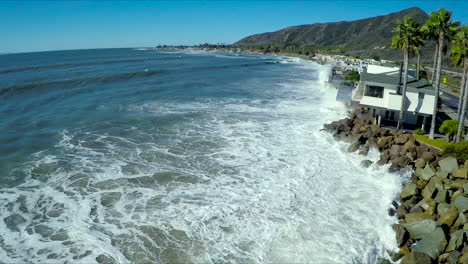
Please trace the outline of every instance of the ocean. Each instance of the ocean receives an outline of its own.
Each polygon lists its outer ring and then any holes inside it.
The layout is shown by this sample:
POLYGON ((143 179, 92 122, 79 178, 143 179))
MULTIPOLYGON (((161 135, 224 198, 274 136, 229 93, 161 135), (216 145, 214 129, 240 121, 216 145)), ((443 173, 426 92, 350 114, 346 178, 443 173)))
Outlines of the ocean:
POLYGON ((346 108, 335 100, 336 90, 323 84, 329 69, 313 62, 287 57, 171 50, 159 51, 148 49, 98 49, 0 55, 0 261, 4 263, 316 263, 373 263, 389 249, 396 249, 396 242, 390 225, 396 221, 387 211, 399 191, 403 176, 387 172, 386 166, 360 167, 359 162, 367 158, 378 160, 378 151, 371 151, 369 158, 346 152, 347 143, 337 142, 328 133, 320 131, 323 124, 346 116, 346 108))

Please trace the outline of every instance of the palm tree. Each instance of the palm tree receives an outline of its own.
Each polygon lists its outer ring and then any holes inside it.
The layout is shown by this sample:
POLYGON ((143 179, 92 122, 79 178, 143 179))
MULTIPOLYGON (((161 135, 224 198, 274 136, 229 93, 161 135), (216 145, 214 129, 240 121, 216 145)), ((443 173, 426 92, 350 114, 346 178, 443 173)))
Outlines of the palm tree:
POLYGON ((430 139, 434 139, 435 125, 437 110, 437 104, 439 95, 439 91, 441 71, 441 65, 444 43, 445 40, 451 40, 453 36, 456 32, 458 28, 459 24, 458 22, 452 22, 451 12, 441 8, 436 12, 431 12, 429 19, 425 24, 422 29, 428 36, 435 34, 438 36, 437 41, 437 47, 436 66, 434 70, 435 79, 434 83, 435 93, 435 97, 429 137, 430 139))
POLYGON ((418 49, 417 53, 417 57, 416 72, 416 77, 419 81, 420 78, 419 76, 420 74, 420 52, 418 49))
POLYGON ((458 128, 456 137, 455 141, 460 141, 461 136, 464 123, 466 107, 467 103, 468 95, 468 44, 468 25, 464 25, 461 29, 455 36, 452 42, 451 56, 454 63, 458 66, 463 66, 462 79, 460 89, 459 101, 457 113, 458 128))
POLYGON ((424 43, 421 32, 419 28, 419 23, 411 17, 405 16, 403 21, 397 21, 397 25, 392 32, 395 34, 392 40, 392 47, 396 49, 402 49, 404 53, 403 72, 403 86, 401 92, 402 97, 400 113, 398 122, 397 129, 402 129, 404 120, 406 95, 406 91, 408 79, 408 65, 409 57, 410 53, 414 51, 418 52, 420 46, 424 43))
POLYGON ((438 35, 435 31, 435 27, 430 23, 426 22, 422 27, 421 30, 423 34, 424 39, 427 40, 432 40, 436 41, 435 46, 435 48, 433 58, 433 63, 431 79, 431 84, 434 84, 435 75, 435 71, 437 63, 438 45, 438 35))

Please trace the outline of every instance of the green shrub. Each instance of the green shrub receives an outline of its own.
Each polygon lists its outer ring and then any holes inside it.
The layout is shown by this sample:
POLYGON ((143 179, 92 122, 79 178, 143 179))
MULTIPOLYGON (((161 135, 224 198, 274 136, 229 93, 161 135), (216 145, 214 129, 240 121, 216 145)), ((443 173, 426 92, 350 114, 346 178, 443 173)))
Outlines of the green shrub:
POLYGON ((468 141, 462 141, 460 142, 447 144, 442 154, 445 156, 451 156, 455 158, 461 163, 467 160, 468 160, 468 141))
POLYGON ((417 135, 422 135, 426 134, 426 132, 420 128, 417 129, 413 132, 417 135))
POLYGON ((359 71, 350 71, 344 79, 350 81, 358 81, 360 80, 360 76, 358 72, 359 71))
POLYGON ((458 130, 458 122, 455 120, 447 120, 445 121, 444 121, 439 129, 439 132, 444 133, 449 139, 449 141, 452 141, 453 138, 456 134, 458 130))

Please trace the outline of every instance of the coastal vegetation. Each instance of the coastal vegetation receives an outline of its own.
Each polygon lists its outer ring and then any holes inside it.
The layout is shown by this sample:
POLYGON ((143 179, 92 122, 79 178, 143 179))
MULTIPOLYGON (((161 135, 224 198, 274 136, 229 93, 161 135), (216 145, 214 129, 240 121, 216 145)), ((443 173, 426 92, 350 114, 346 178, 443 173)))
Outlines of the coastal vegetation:
POLYGON ((446 156, 452 156, 456 158, 459 162, 463 162, 468 160, 468 141, 461 141, 463 142, 448 143, 444 148, 443 155, 446 156))
POLYGON ((352 70, 353 71, 349 71, 344 78, 347 81, 354 82, 352 83, 357 82, 360 80, 360 75, 358 71, 352 70))
POLYGON ((448 144, 448 142, 444 139, 443 138, 431 139, 428 138, 424 135, 419 134, 415 132, 412 137, 419 141, 423 142, 429 145, 437 148, 443 150, 448 144))
MULTIPOLYGON (((457 120, 445 120, 442 124, 439 129, 439 132, 444 133, 447 137, 449 142, 453 141, 454 140, 454 136, 456 135, 459 128, 459 125, 457 120)), ((460 135, 462 134, 461 132, 460 135)))

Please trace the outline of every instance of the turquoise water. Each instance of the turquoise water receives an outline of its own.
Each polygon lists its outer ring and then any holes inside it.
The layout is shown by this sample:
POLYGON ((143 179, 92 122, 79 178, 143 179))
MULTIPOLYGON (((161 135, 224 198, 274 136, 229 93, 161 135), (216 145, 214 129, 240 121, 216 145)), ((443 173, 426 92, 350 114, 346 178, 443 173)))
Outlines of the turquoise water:
POLYGON ((400 177, 386 172, 384 168, 359 168, 361 157, 343 152, 345 144, 336 142, 320 129, 323 123, 345 116, 347 110, 334 100, 335 90, 324 85, 323 78, 328 69, 311 62, 285 57, 229 54, 186 51, 158 51, 143 49, 102 49, 0 55, 0 218, 0 258, 6 262, 93 263, 97 262, 136 263, 285 263, 372 263, 388 249, 396 247, 390 225, 395 220, 387 215, 387 209, 399 189, 400 177))

